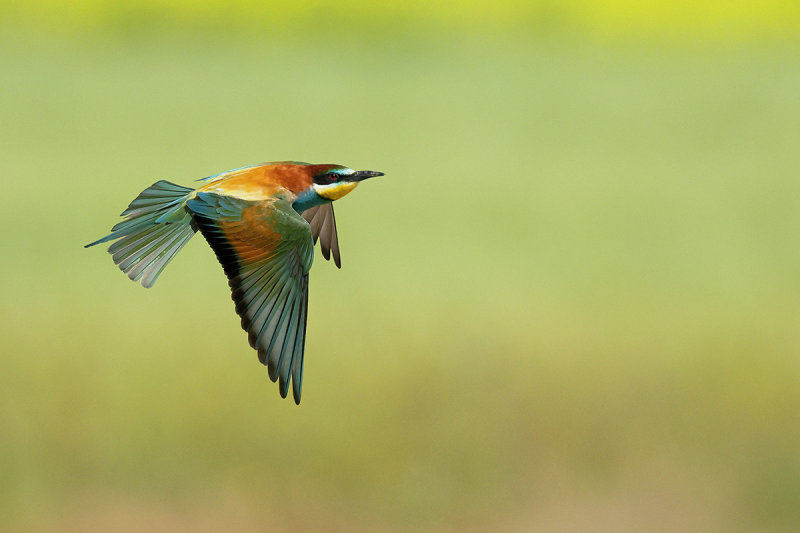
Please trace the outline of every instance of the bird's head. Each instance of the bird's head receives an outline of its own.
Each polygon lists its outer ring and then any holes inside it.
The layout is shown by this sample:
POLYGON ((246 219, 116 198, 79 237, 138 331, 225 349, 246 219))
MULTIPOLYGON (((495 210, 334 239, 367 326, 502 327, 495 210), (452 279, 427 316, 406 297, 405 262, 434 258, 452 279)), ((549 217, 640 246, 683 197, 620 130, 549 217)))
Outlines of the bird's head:
POLYGON ((313 181, 312 188, 314 192, 324 199, 330 201, 334 201, 339 199, 347 194, 357 186, 359 182, 372 177, 382 176, 383 172, 369 171, 358 171, 339 165, 329 165, 329 168, 317 173, 312 176, 313 181))
POLYGON ((295 209, 300 212, 316 205, 337 200, 349 193, 363 180, 370 178, 385 175, 381 172, 373 171, 357 171, 340 165, 326 164, 324 165, 310 165, 312 172, 312 182, 310 187, 298 195, 294 203, 295 209))

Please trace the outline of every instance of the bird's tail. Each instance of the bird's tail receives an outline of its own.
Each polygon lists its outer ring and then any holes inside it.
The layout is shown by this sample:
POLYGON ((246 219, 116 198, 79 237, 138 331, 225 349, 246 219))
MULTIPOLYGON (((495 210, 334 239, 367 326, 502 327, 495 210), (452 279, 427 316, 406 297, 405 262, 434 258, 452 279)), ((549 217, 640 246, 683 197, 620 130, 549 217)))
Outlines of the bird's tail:
POLYGON ((196 229, 189 213, 185 211, 184 204, 194 190, 161 180, 142 191, 121 215, 126 218, 114 226, 110 234, 84 247, 88 247, 105 242, 116 240, 108 249, 115 263, 133 281, 141 280, 141 284, 147 288, 152 286, 168 263, 195 233, 196 229))

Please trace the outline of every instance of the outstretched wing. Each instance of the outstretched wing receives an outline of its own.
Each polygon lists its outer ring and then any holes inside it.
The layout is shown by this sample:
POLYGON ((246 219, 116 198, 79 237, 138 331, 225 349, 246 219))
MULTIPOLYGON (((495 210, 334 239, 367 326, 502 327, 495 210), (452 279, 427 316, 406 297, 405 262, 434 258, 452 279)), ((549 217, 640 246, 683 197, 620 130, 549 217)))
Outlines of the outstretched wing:
POLYGON ((268 367, 268 374, 272 381, 278 380, 281 396, 286 397, 291 379, 295 403, 300 404, 308 296, 308 274, 313 258, 313 241, 308 223, 299 216, 285 200, 275 198, 256 202, 210 193, 201 192, 186 203, 198 227, 215 252, 228 277, 236 310, 242 320, 242 326, 248 333, 250 345, 258 350, 259 360, 268 367))
POLYGON ((337 232, 332 202, 328 202, 305 210, 301 215, 309 224, 311 229, 311 233, 315 243, 319 240, 322 253, 326 260, 329 260, 332 252, 333 258, 337 267, 341 269, 341 262, 337 232))

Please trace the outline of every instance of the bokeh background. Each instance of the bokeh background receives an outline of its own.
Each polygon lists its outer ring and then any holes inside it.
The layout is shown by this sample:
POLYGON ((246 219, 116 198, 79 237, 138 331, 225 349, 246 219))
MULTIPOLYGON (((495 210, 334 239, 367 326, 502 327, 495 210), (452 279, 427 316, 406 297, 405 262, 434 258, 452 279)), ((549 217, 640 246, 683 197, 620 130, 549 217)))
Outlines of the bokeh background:
POLYGON ((767 0, 669 2, 599 1, 324 2, 33 0, 0 4, 0 164, 2 169, 0 334, 0 529, 7 531, 298 531, 787 532, 800 530, 800 65, 800 10, 796 3, 767 0), (194 238, 150 291, 128 281, 101 249, 81 246, 104 234, 137 192, 162 177, 181 184, 240 165, 287 159, 338 163, 386 172, 387 178, 369 181, 337 205, 344 268, 340 272, 318 254, 312 276, 303 404, 282 401, 240 330, 221 269, 201 238, 194 238))

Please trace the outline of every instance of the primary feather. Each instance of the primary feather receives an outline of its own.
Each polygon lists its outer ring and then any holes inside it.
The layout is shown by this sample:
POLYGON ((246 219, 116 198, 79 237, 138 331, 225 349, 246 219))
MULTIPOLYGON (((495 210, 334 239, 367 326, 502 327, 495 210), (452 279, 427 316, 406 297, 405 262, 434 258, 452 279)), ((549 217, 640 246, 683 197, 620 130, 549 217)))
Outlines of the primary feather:
POLYGON ((323 256, 341 267, 341 259, 332 201, 351 191, 361 180, 383 174, 371 171, 355 171, 341 165, 285 162, 242 167, 202 179, 202 185, 195 190, 161 180, 142 191, 121 215, 125 218, 111 229, 111 233, 87 246, 113 241, 108 250, 114 261, 129 278, 151 288, 169 263, 199 229, 213 249, 228 279, 236 309, 251 346, 257 350, 259 360, 266 366, 270 379, 279 383, 280 394, 285 398, 291 385, 295 402, 301 399, 308 304, 308 276, 313 260, 313 248, 318 240, 323 256))
POLYGON ((309 224, 314 242, 316 245, 318 238, 323 256, 326 260, 330 259, 332 252, 334 262, 338 268, 341 268, 341 261, 339 245, 334 212, 332 203, 326 203, 303 211, 301 215, 309 224))
POLYGON ((228 277, 234 301, 251 346, 258 351, 259 360, 267 366, 270 379, 278 381, 281 395, 286 397, 290 381, 294 381, 293 396, 298 404, 301 396, 301 377, 304 352, 308 291, 308 273, 313 260, 313 242, 309 226, 292 208, 286 200, 273 198, 259 202, 243 200, 210 193, 201 192, 186 203, 200 230, 215 252, 228 277))

